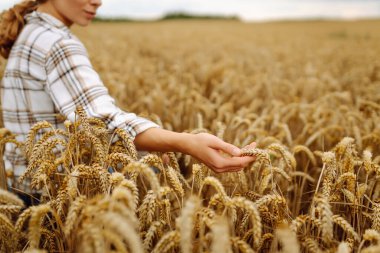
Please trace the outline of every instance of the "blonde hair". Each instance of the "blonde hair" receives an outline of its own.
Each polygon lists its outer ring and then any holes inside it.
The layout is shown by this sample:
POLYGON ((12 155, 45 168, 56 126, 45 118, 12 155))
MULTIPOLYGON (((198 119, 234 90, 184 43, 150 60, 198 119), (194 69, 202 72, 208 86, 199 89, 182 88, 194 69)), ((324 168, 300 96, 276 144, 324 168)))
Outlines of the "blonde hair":
POLYGON ((15 5, 11 8, 1 13, 0 20, 0 55, 7 59, 9 56, 12 47, 23 28, 25 24, 24 16, 36 10, 38 6, 42 3, 48 0, 25 0, 20 3, 15 5))

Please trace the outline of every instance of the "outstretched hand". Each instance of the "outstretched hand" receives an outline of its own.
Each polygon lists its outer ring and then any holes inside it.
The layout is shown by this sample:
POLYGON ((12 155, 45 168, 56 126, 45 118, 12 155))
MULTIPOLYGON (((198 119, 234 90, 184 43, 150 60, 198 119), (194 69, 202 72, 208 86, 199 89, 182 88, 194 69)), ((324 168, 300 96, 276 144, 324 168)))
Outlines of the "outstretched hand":
MULTIPOLYGON (((200 133, 192 136, 191 140, 187 142, 186 153, 187 153, 200 161, 217 173, 230 172, 235 172, 239 171, 248 166, 248 164, 254 161, 256 157, 246 156, 241 156, 241 149, 231 144, 225 142, 219 138, 213 135, 205 133, 200 133)), ((256 144, 253 143, 245 147, 250 148, 255 148, 256 144)))
MULTIPOLYGON (((231 144, 225 142, 219 138, 211 134, 205 133, 194 134, 184 133, 178 133, 158 128, 151 128, 137 135, 134 142, 138 150, 165 152, 181 152, 192 156, 200 161, 217 173, 228 172, 236 172, 241 170, 256 159, 255 157, 249 156, 242 156, 242 150, 231 144)), ((244 148, 255 148, 256 144, 252 143, 244 148)))

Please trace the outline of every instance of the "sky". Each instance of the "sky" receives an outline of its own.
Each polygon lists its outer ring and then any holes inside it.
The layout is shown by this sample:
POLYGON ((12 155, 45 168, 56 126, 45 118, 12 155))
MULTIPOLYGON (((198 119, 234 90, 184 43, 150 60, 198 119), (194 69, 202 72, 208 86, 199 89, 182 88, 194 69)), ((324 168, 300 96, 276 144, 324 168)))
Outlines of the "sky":
MULTIPOLYGON (((153 19, 158 18, 169 12, 182 11, 197 14, 232 15, 236 15, 246 21, 259 21, 284 19, 323 18, 356 19, 380 17, 380 0, 264 0, 167 0, 103 0, 103 4, 98 11, 98 15, 107 17, 124 16, 139 19, 153 19)), ((0 11, 10 7, 20 0, 0 0, 0 11)))

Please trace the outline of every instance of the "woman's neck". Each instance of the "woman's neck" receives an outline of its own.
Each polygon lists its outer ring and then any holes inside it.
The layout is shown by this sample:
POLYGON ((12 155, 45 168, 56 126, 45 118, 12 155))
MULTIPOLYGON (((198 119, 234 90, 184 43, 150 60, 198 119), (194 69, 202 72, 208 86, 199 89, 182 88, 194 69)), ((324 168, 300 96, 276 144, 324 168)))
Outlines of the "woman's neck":
POLYGON ((73 23, 73 22, 69 20, 56 9, 51 3, 52 2, 47 1, 39 6, 37 9, 37 11, 41 12, 46 13, 56 18, 66 25, 68 27, 70 27, 73 23))

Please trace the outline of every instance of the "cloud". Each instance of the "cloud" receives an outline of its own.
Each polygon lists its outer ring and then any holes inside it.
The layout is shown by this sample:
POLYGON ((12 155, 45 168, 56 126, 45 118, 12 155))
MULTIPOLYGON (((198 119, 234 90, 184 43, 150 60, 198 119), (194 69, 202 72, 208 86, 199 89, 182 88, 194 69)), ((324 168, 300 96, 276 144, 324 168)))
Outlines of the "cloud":
MULTIPOLYGON (((105 16, 126 16, 134 18, 157 18, 168 12, 177 11, 185 11, 194 13, 207 14, 238 15, 246 20, 263 20, 272 19, 295 18, 330 17, 349 19, 368 17, 380 17, 380 0, 264 0, 198 0, 103 0, 103 5, 99 10, 99 14, 105 16)), ((0 0, 0 10, 10 7, 19 0, 0 0)))
POLYGON ((376 0, 268 0, 264 1, 254 0, 165 0, 158 1, 148 0, 110 0, 103 2, 102 9, 98 12, 102 15, 110 16, 115 15, 125 15, 137 18, 156 18, 168 12, 175 11, 184 11, 204 14, 205 13, 213 14, 238 15, 246 20, 257 20, 291 18, 326 17, 347 18, 376 17, 380 17, 380 1, 376 0))

